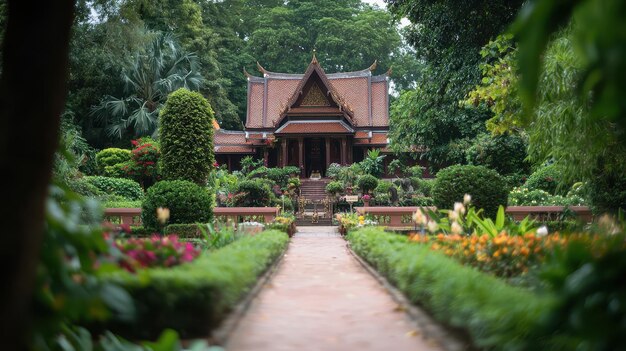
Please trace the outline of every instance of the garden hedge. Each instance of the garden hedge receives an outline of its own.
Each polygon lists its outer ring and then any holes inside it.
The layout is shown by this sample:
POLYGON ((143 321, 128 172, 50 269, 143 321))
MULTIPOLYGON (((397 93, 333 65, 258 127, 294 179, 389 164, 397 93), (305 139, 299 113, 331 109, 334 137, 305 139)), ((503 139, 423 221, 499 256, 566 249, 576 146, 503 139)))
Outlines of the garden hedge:
POLYGON ((113 169, 116 165, 120 165, 125 163, 131 160, 131 150, 126 149, 114 148, 107 148, 100 151, 96 154, 96 161, 98 169, 101 175, 107 176, 111 176, 114 171, 113 169))
POLYGON ((206 188, 189 181, 179 180, 172 181, 161 181, 149 188, 142 204, 142 221, 144 226, 151 230, 157 231, 159 227, 156 216, 156 212, 159 207, 168 208, 170 212, 169 224, 208 223, 212 219, 213 213, 213 196, 206 188))
POLYGON ((170 180, 188 180, 204 186, 215 161, 214 154, 212 121, 214 117, 213 111, 208 101, 198 93, 183 89, 179 89, 168 96, 167 100, 160 115, 160 132, 162 172, 164 178, 170 180))
POLYGON ((143 198, 144 194, 143 190, 138 182, 128 179, 99 176, 85 176, 83 179, 97 188, 105 194, 121 196, 125 199, 133 201, 134 200, 139 200, 143 198))
POLYGON ((535 340, 529 343, 528 337, 537 324, 542 311, 551 307, 554 302, 550 297, 536 294, 528 290, 512 286, 497 278, 462 265, 440 253, 435 252, 424 246, 410 243, 406 237, 387 233, 379 229, 366 228, 358 231, 349 232, 348 239, 353 250, 368 262, 405 294, 410 301, 423 306, 433 314, 436 319, 447 324, 467 331, 478 348, 507 350, 516 349, 532 344, 534 350, 549 349, 547 340, 535 340))
POLYGON ((164 328, 170 328, 178 331, 182 337, 206 337, 208 331, 218 326, 220 322, 251 288, 260 276, 284 251, 288 242, 288 235, 278 231, 266 231, 254 236, 248 236, 222 248, 202 255, 193 262, 170 268, 159 268, 142 270, 134 274, 122 271, 103 277, 108 281, 113 282, 125 288, 131 295, 135 303, 136 317, 132 323, 119 320, 111 320, 105 327, 121 335, 135 339, 150 339, 156 337, 164 328))
POLYGON ((465 194, 470 194, 472 197, 472 203, 475 207, 484 209, 485 216, 494 218, 500 205, 506 206, 508 195, 508 189, 503 177, 493 170, 482 166, 460 165, 455 165, 442 169, 437 173, 436 180, 431 192, 435 205, 441 209, 452 209, 455 202, 462 202, 465 194))

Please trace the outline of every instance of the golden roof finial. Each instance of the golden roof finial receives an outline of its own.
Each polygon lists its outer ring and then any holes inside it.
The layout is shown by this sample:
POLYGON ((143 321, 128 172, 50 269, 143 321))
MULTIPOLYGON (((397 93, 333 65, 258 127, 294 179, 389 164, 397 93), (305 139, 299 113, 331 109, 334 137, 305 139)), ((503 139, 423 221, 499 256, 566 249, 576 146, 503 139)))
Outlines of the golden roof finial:
POLYGON ((261 65, 258 61, 256 62, 257 66, 258 69, 261 73, 266 74, 267 72, 261 65))
POLYGON ((368 69, 373 72, 377 67, 377 60, 375 60, 370 66, 368 69))
POLYGON ((316 57, 316 48, 313 48, 313 54, 311 63, 318 64, 318 61, 316 57))

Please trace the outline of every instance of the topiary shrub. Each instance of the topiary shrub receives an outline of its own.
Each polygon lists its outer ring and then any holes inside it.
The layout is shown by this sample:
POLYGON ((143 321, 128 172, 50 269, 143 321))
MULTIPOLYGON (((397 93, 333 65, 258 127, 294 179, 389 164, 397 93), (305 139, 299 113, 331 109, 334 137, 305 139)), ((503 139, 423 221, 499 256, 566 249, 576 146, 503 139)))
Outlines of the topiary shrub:
POLYGON ((378 180, 375 176, 367 174, 360 176, 357 181, 357 183, 358 187, 362 190, 364 194, 370 192, 375 189, 378 185, 378 180))
POLYGON ((564 195, 572 184, 565 184, 558 168, 554 165, 549 165, 540 168, 529 176, 524 186, 531 190, 539 189, 547 192, 553 195, 557 194, 564 195))
POLYGON ((212 122, 214 115, 213 111, 207 100, 198 93, 184 89, 180 89, 170 94, 160 114, 160 131, 162 170, 164 178, 170 180, 188 180, 204 186, 214 163, 213 129, 212 122))
POLYGON ((327 184, 325 189, 328 194, 334 195, 342 193, 345 189, 344 184, 340 181, 332 181, 327 184))
POLYGON ((144 227, 156 231, 159 227, 156 216, 156 211, 159 207, 168 208, 170 212, 169 224, 208 223, 212 218, 213 198, 207 189, 192 182, 183 180, 175 180, 173 181, 161 181, 156 183, 148 189, 142 207, 142 219, 144 227))
POLYGON ((144 195, 142 188, 136 181, 128 179, 99 176, 85 176, 83 179, 97 188, 105 194, 113 195, 117 195, 129 200, 140 200, 144 195))
POLYGON ((411 184, 416 192, 418 192, 424 195, 425 196, 431 196, 432 189, 434 185, 435 181, 435 179, 427 179, 412 177, 414 178, 410 178, 411 182, 411 184))
POLYGON ((235 205, 235 206, 250 207, 265 207, 270 206, 272 198, 270 187, 266 183, 259 179, 252 180, 246 180, 242 181, 238 184, 237 191, 239 193, 244 193, 247 195, 239 197, 235 205))
POLYGON ((131 160, 131 151, 126 149, 114 148, 108 148, 100 151, 96 154, 96 162, 99 174, 106 176, 118 176, 118 173, 115 173, 115 171, 120 169, 121 165, 131 160))
POLYGON ((465 194, 471 194, 473 206, 484 209, 486 217, 495 217, 499 205, 506 206, 507 202, 508 192, 506 184, 503 178, 495 171, 482 166, 460 165, 455 165, 441 170, 437 173, 436 180, 431 193, 434 200, 434 205, 441 209, 451 209, 455 202, 462 202, 465 194))

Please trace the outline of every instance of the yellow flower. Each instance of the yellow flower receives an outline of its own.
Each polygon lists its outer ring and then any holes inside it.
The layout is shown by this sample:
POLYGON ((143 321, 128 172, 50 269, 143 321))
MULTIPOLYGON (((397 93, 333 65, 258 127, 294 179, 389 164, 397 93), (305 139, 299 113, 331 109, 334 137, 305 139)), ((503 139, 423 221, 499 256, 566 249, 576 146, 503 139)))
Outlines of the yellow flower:
POLYGON ((427 220, 426 216, 425 216, 421 210, 422 209, 417 209, 417 210, 413 215, 413 221, 417 224, 423 225, 426 224, 427 220))

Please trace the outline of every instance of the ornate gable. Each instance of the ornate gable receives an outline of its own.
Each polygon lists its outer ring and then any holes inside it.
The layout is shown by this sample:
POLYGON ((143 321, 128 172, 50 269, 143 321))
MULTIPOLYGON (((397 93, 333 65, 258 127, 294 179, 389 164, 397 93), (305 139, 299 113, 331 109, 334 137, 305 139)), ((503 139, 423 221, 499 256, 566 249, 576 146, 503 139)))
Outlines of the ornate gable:
POLYGON ((314 107, 319 106, 331 106, 331 104, 327 97, 326 97, 317 83, 313 83, 304 97, 301 102, 300 106, 314 107))

